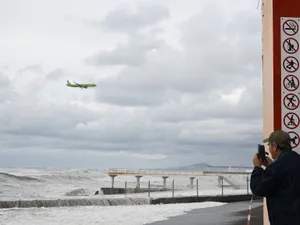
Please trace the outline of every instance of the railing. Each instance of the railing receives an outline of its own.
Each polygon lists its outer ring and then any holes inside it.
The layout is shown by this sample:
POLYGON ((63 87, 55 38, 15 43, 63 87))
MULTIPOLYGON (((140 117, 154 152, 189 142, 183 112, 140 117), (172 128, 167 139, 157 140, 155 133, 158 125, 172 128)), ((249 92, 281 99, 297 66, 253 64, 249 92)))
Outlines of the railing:
POLYGON ((246 172, 242 172, 236 171, 237 172, 232 172, 228 171, 230 172, 224 171, 203 171, 203 174, 206 175, 217 175, 226 174, 230 175, 228 174, 237 175, 247 175, 251 174, 252 170, 251 172, 244 171, 246 172))
POLYGON ((190 172, 174 171, 170 171, 152 170, 136 170, 117 168, 112 168, 105 170, 106 171, 104 172, 110 176, 116 175, 114 176, 121 175, 125 175, 144 176, 186 176, 202 176, 203 174, 203 172, 190 172))
POLYGON ((236 175, 230 179, 224 176, 220 176, 216 179, 213 177, 200 177, 193 180, 188 181, 174 179, 162 181, 160 184, 153 178, 155 180, 149 180, 141 181, 143 180, 132 181, 123 180, 118 181, 114 187, 102 187, 101 190, 104 195, 108 195, 118 197, 123 195, 126 197, 130 196, 133 197, 151 197, 155 198, 164 197, 204 196, 235 195, 247 194, 249 195, 251 194, 250 185, 250 176, 240 175, 236 175))
POLYGON ((175 171, 171 171, 151 170, 137 170, 118 168, 112 168, 105 170, 106 171, 104 172, 110 176, 127 176, 131 175, 136 176, 191 176, 191 177, 195 176, 216 175, 228 174, 239 175, 247 175, 252 173, 250 172, 240 172, 216 171, 207 171, 191 172, 175 171))

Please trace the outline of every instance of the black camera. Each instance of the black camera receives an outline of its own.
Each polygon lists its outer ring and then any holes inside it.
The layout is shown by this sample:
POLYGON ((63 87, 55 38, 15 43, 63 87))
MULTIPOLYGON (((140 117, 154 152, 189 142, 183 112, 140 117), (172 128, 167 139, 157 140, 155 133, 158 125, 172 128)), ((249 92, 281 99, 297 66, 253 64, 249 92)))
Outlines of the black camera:
POLYGON ((264 145, 260 145, 259 143, 258 148, 258 158, 263 162, 268 162, 266 156, 265 147, 264 145))

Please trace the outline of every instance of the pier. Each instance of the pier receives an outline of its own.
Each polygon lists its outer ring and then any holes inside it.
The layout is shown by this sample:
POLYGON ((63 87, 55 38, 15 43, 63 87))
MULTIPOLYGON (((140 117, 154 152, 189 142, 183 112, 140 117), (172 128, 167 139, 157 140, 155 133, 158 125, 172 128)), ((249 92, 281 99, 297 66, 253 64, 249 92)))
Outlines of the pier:
POLYGON ((137 170, 120 168, 112 168, 105 170, 105 173, 112 178, 111 188, 115 188, 114 183, 115 177, 120 176, 135 176, 137 180, 136 189, 140 189, 140 181, 143 176, 153 176, 162 177, 163 181, 163 188, 166 189, 167 179, 171 176, 186 176, 189 178, 190 182, 190 188, 193 189, 194 187, 194 180, 196 177, 205 176, 217 176, 219 181, 221 176, 224 180, 225 181, 230 185, 236 189, 238 189, 236 184, 232 181, 224 176, 225 175, 250 175, 251 173, 252 172, 246 170, 244 171, 232 171, 232 167, 228 167, 228 171, 217 171, 207 170, 196 172, 171 171, 153 170, 147 170, 141 169, 137 170))

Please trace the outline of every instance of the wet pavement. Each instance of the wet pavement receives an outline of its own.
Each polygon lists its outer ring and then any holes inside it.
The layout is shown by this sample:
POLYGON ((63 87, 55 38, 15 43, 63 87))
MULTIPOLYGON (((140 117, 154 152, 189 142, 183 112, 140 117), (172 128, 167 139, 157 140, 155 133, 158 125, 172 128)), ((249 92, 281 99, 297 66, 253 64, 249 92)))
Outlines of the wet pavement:
MULTIPOLYGON (((246 225, 247 221, 249 202, 237 202, 235 203, 229 203, 225 205, 215 207, 198 209, 193 210, 184 215, 172 217, 167 220, 153 223, 147 225, 246 225)), ((263 201, 254 201, 252 204, 252 208, 251 225, 263 225, 263 201)))

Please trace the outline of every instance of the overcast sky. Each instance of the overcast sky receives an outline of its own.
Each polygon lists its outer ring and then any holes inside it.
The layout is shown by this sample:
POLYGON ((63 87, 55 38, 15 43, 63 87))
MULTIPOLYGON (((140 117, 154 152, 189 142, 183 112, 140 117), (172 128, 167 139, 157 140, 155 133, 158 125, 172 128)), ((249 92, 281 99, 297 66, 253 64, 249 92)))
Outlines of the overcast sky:
POLYGON ((113 167, 146 168, 181 166, 203 162, 215 165, 252 165, 252 157, 262 139, 261 14, 256 1, 250 0, 97 0, 47 0, 1 0, 0 8, 0 166, 104 168, 113 167), (67 80, 82 83, 96 83, 98 88, 84 89, 70 88, 65 85, 67 80))

